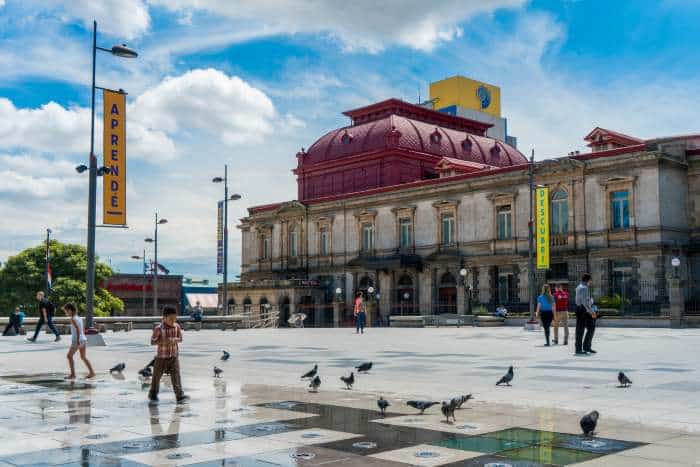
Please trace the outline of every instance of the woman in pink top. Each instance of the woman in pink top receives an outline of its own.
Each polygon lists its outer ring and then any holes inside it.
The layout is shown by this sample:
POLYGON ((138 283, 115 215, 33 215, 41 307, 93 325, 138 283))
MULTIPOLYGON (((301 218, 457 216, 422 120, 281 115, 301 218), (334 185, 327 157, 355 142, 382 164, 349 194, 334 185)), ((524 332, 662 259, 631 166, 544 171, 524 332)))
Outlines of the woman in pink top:
POLYGON ((364 305, 362 292, 357 292, 354 304, 354 314, 356 325, 356 333, 364 333, 364 330, 366 318, 365 305, 364 305))

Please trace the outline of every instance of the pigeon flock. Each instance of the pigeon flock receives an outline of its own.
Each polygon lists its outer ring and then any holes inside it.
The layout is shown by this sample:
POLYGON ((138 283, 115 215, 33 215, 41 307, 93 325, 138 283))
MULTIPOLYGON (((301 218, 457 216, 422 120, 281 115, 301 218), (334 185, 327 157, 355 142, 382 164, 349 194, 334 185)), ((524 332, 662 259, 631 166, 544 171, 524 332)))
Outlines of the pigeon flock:
MULTIPOLYGON (((471 393, 454 397, 440 402, 429 400, 407 400, 406 404, 415 409, 422 415, 433 406, 439 405, 446 423, 450 424, 456 422, 455 412, 461 409, 465 403, 474 398, 471 393)), ((593 436, 600 416, 599 411, 592 411, 581 418, 580 424, 583 434, 588 437, 593 436)), ((310 379, 309 392, 317 393, 321 385, 318 366, 316 363, 313 368, 301 376, 301 380, 310 379)), ((496 382, 496 386, 511 386, 515 376, 514 366, 509 366, 507 372, 496 382)), ((381 417, 385 417, 387 408, 392 404, 381 395, 376 402, 381 417)), ((340 379, 347 390, 351 390, 355 382, 355 372, 350 372, 349 376, 341 376, 340 379)), ((620 370, 618 377, 619 387, 626 388, 631 387, 632 381, 620 370)), ((373 362, 364 362, 354 368, 358 374, 367 374, 372 368, 373 362)))
MULTIPOLYGON (((406 401, 407 405, 417 410, 421 416, 433 406, 439 405, 446 423, 456 423, 455 412, 461 409, 465 403, 474 398, 472 394, 464 394, 440 402, 429 400, 412 400, 406 401)), ((583 434, 588 437, 593 436, 600 416, 599 412, 594 410, 581 418, 580 425, 583 434)), ((312 369, 302 375, 301 380, 309 380, 309 392, 317 393, 321 385, 321 380, 317 364, 312 369)), ((510 366, 505 374, 496 382, 496 386, 511 386, 515 376, 514 367, 510 366)), ((354 370, 347 376, 341 376, 340 379, 347 390, 352 390, 356 380, 354 370)), ((152 368, 154 364, 154 359, 138 372, 139 376, 145 381, 153 376, 152 368)), ((629 388, 633 383, 622 370, 617 377, 620 388, 629 388)), ((386 416, 386 409, 391 406, 389 401, 380 396, 376 403, 382 417, 386 416)), ((358 374, 368 374, 373 366, 373 362, 364 362, 354 368, 358 374)), ((126 367, 125 363, 119 363, 110 369, 110 373, 121 375, 126 367)), ((215 365, 213 369, 213 378, 221 378, 224 370, 215 365)), ((225 362, 230 359, 230 353, 223 349, 220 361, 225 362)))

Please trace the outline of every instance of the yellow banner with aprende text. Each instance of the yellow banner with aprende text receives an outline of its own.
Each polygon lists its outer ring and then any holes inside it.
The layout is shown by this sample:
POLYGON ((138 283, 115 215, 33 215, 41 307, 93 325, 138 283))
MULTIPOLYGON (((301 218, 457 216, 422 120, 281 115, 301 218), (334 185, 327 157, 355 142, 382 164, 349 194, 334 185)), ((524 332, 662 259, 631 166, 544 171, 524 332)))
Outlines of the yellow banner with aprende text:
POLYGON ((104 110, 103 117, 104 121, 103 140, 103 165, 109 169, 108 173, 103 175, 103 224, 108 225, 126 225, 126 127, 126 105, 124 93, 104 90, 103 94, 104 110))

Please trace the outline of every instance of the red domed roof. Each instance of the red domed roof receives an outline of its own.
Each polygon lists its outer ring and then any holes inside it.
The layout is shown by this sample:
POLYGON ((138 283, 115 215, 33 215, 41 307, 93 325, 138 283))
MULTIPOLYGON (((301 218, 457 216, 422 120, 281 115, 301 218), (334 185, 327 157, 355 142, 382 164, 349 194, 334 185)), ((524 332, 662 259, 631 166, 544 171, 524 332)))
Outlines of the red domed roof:
POLYGON ((527 163, 527 158, 516 149, 500 141, 473 133, 478 132, 483 133, 489 125, 458 117, 451 116, 400 101, 390 100, 380 104, 393 104, 374 114, 364 113, 357 111, 346 112, 356 121, 364 122, 331 131, 320 138, 309 148, 303 158, 303 166, 312 165, 370 152, 393 148, 406 150, 429 155, 459 159, 493 166, 504 167, 527 163), (412 111, 411 115, 406 117, 406 110, 412 111))

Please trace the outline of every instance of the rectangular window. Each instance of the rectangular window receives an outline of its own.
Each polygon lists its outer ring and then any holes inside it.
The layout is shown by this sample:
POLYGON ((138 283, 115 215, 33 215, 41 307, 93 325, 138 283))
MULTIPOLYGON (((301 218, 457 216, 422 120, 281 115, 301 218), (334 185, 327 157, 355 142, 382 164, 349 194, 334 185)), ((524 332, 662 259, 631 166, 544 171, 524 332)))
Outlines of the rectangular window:
POLYGON ((268 259, 270 256, 270 251, 269 247, 270 243, 269 242, 269 238, 265 235, 262 239, 262 256, 261 254, 262 259, 268 259))
POLYGON ((362 235, 361 248, 363 252, 371 252, 374 248, 374 228, 373 224, 362 224, 362 235))
POLYGON ((612 229, 625 229, 629 228, 629 192, 625 190, 626 191, 616 191, 611 193, 611 217, 612 229))
POLYGON ((564 235, 568 234, 568 202, 567 197, 557 198, 558 193, 555 193, 551 203, 551 235, 564 235))
POLYGON ((289 256, 292 257, 296 257, 298 254, 298 235, 296 229, 295 229, 289 232, 289 256))
POLYGON ((451 245, 455 243, 455 217, 451 214, 446 214, 442 216, 442 238, 441 240, 443 245, 451 245))
POLYGON ((512 214, 511 205, 497 207, 497 240, 510 240, 512 237, 512 214))
POLYGON ((405 218, 399 220, 400 232, 400 248, 405 249, 412 247, 412 224, 411 219, 405 218))
POLYGON ((320 256, 328 256, 330 252, 330 236, 328 228, 322 228, 320 232, 320 256))

